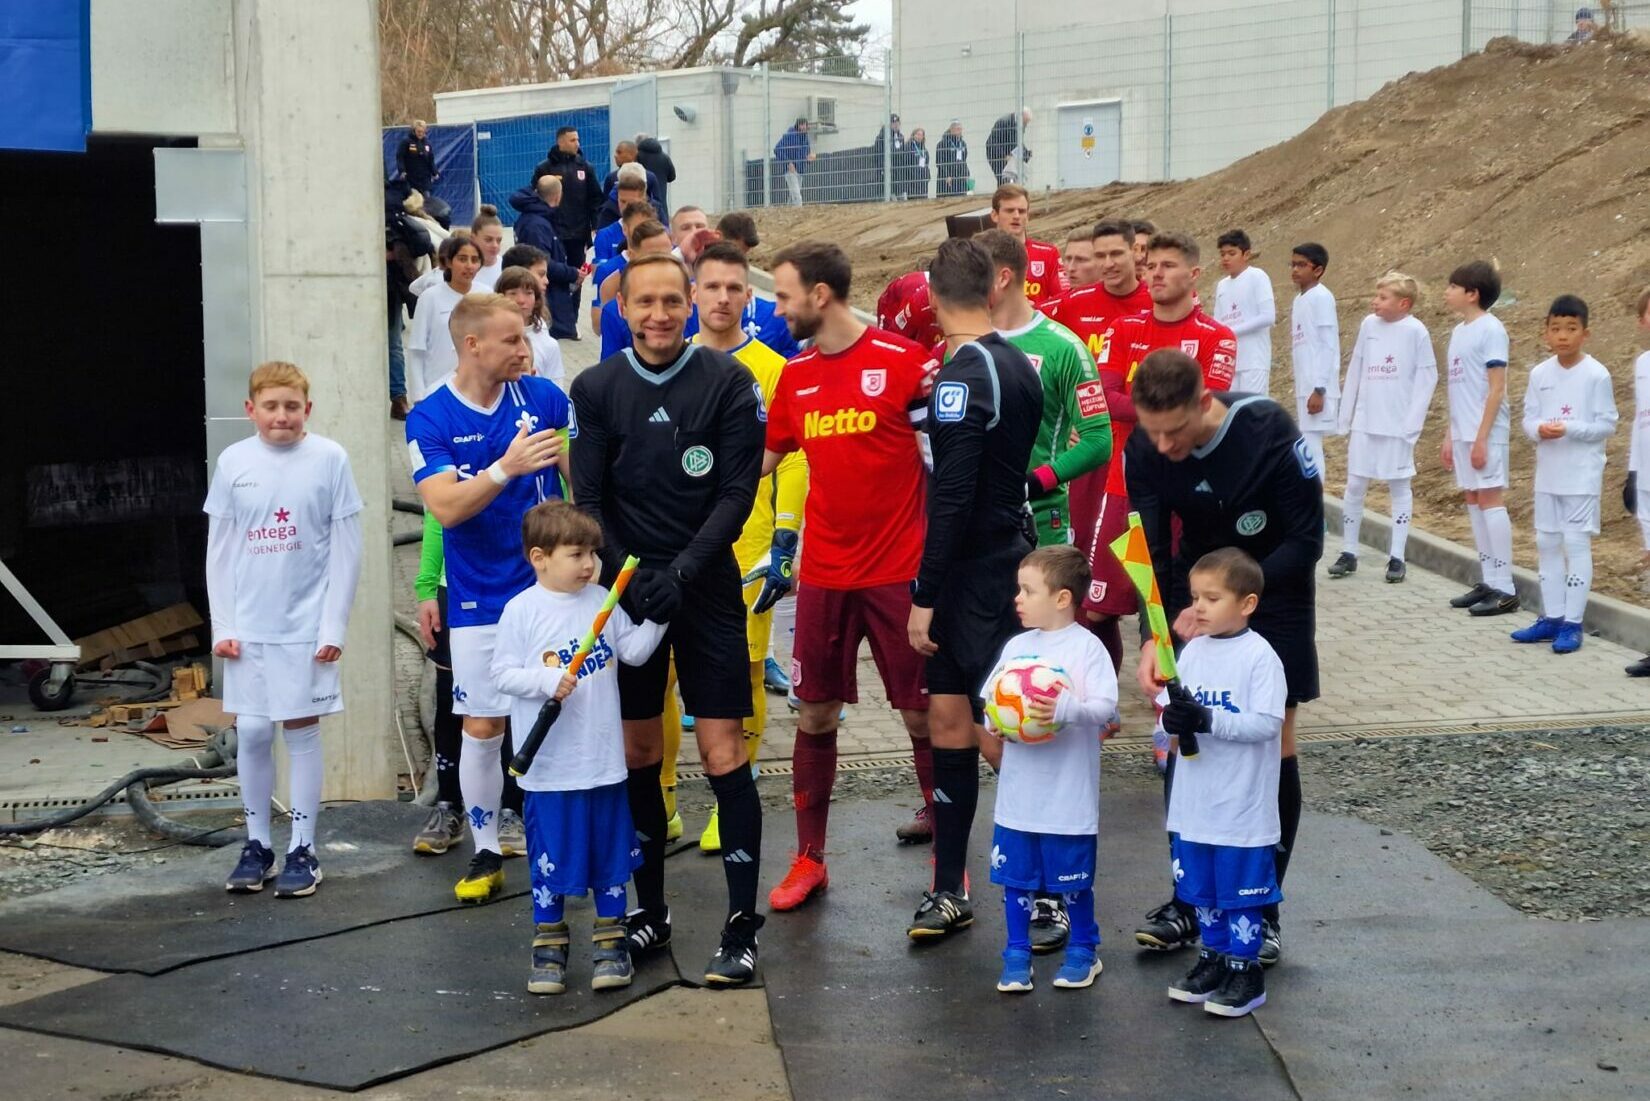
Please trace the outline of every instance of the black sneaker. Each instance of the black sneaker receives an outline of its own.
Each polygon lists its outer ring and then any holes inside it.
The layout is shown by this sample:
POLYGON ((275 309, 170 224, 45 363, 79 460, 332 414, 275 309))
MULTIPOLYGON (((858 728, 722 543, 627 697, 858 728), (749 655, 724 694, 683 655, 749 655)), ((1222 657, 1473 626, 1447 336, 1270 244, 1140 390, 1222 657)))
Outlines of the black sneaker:
POLYGON ((1278 924, 1270 919, 1262 918, 1262 943, 1259 953, 1259 961, 1264 968, 1271 968, 1281 961, 1281 930, 1278 924))
POLYGON ((967 928, 974 920, 971 904, 967 897, 947 891, 934 893, 925 892, 925 902, 919 906, 907 931, 909 938, 920 941, 943 937, 953 932, 967 928))
POLYGON ((1194 918, 1180 907, 1175 901, 1171 900, 1146 915, 1146 922, 1135 931, 1135 938, 1138 945, 1149 950, 1158 951, 1170 951, 1195 944, 1200 938, 1194 918))
POLYGON ((653 915, 641 908, 629 911, 625 916, 626 944, 633 959, 652 951, 668 946, 671 939, 671 924, 668 906, 662 915, 653 915))
POLYGON ((1204 1012, 1225 1017, 1243 1017, 1266 1002, 1263 968, 1255 961, 1227 957, 1226 962, 1226 973, 1224 981, 1217 990, 1203 1002, 1204 1012))
POLYGON ((1626 674, 1630 677, 1645 677, 1650 676, 1650 654, 1625 668, 1626 674))
POLYGON ((1483 599, 1469 609, 1469 614, 1476 617, 1503 615, 1519 610, 1521 606, 1520 598, 1514 593, 1503 592, 1492 589, 1483 599))
POLYGON ((275 882, 274 896, 281 899, 306 897, 314 894, 323 877, 311 845, 303 845, 286 853, 284 865, 275 882))
POLYGON ((1480 581, 1467 591, 1451 599, 1449 603, 1452 608, 1459 609, 1468 609, 1477 604, 1494 591, 1491 587, 1480 581))
POLYGON ((1341 578, 1356 572, 1358 561, 1357 556, 1350 552, 1342 552, 1333 564, 1329 566, 1327 572, 1330 578, 1341 578))
POLYGON ((1404 561, 1395 557, 1390 557, 1385 574, 1385 580, 1389 583, 1399 583, 1405 580, 1406 566, 1404 561))
POLYGON ((244 845, 237 864, 226 880, 225 889, 231 893, 252 893, 261 892, 267 882, 276 877, 274 866, 275 856, 269 848, 254 840, 248 840, 244 845))
POLYGON ((1038 955, 1063 949, 1070 937, 1070 919, 1063 900, 1058 898, 1046 898, 1040 897, 1035 899, 1033 913, 1030 923, 1031 950, 1038 955))
POLYGON ((762 916, 740 912, 730 917, 723 931, 720 945, 707 965, 704 975, 706 983, 721 986, 743 985, 750 982, 755 976, 758 955, 757 932, 765 922, 762 916))
POLYGON ((1203 1004, 1222 987, 1226 980, 1227 972, 1223 954, 1208 948, 1201 948, 1197 961, 1187 975, 1169 985, 1167 992, 1171 1000, 1189 1004, 1203 1004))

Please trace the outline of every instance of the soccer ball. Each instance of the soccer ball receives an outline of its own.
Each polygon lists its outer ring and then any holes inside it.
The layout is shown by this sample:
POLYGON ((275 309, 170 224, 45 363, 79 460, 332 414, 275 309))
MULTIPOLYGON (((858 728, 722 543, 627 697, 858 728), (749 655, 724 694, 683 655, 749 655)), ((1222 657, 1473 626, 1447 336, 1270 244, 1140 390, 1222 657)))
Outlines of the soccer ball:
POLYGON ((1059 732, 1060 724, 1051 721, 1046 723, 1026 718, 1026 705, 1030 698, 1053 696, 1057 691, 1074 691, 1074 685, 1068 674, 1061 668, 1033 658, 1023 658, 1007 662, 991 686, 984 708, 993 729, 1004 739, 1024 744, 1036 744, 1050 740, 1059 732))

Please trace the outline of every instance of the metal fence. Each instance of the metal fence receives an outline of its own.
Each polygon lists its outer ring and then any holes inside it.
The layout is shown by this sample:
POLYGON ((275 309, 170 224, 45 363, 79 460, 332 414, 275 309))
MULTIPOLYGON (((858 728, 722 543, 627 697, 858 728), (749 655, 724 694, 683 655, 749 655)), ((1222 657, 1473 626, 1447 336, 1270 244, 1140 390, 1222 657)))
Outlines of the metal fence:
MULTIPOLYGON (((1002 180, 1014 179, 1036 190, 1104 185, 1114 180, 1149 181, 1200 176, 1298 133, 1331 108, 1360 100, 1404 74, 1450 64, 1503 35, 1549 45, 1583 37, 1576 0, 1262 0, 1238 6, 1166 4, 1164 15, 1129 19, 1102 5, 1043 15, 1064 25, 1006 31, 994 0, 905 0, 907 11, 941 16, 922 42, 905 38, 887 58, 828 59, 827 71, 873 76, 847 96, 804 95, 783 85, 807 79, 795 69, 759 68, 761 132, 741 134, 745 205, 898 200, 991 191, 1002 180)), ((1650 28, 1650 0, 1618 0, 1608 9, 1592 8, 1595 25, 1619 32, 1650 28)))

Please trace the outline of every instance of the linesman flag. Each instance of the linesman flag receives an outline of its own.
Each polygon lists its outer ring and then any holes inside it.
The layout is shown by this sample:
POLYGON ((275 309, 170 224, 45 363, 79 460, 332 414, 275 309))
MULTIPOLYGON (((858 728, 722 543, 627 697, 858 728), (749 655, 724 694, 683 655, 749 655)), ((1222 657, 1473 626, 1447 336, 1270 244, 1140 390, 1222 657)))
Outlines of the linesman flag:
POLYGON ((1120 562, 1138 591, 1144 604, 1150 629, 1157 648, 1158 668, 1164 680, 1175 680, 1178 676, 1172 641, 1147 541, 1139 512, 1131 510, 1128 516, 1128 529, 1110 544, 1111 551, 1120 562))

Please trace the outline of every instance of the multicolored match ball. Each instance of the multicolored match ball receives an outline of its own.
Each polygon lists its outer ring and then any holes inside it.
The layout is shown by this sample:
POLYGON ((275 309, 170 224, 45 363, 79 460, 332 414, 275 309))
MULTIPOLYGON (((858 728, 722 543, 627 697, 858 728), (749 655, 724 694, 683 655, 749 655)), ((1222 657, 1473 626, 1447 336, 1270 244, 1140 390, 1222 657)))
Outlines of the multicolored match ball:
POLYGON ((1027 713, 1027 704, 1034 700, 1051 700, 1060 692, 1074 690, 1074 684, 1064 669, 1033 658, 1020 658, 1005 663, 992 684, 984 706, 990 729, 1006 740, 1024 744, 1035 744, 1051 740, 1059 732, 1061 724, 1053 721, 1044 722, 1030 718, 1027 713))

